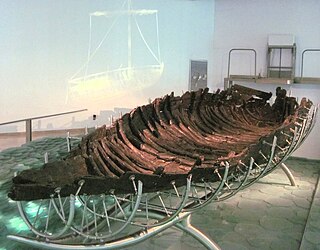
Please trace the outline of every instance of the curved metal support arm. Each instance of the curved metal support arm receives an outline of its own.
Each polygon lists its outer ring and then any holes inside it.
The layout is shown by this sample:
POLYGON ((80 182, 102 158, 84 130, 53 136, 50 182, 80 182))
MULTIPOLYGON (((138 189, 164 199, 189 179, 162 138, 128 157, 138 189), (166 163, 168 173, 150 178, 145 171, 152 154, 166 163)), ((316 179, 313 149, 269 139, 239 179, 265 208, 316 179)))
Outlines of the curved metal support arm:
POLYGON ((18 209, 21 216, 21 217, 33 233, 34 233, 38 236, 43 237, 47 239, 56 239, 64 235, 64 234, 71 226, 74 218, 75 210, 75 197, 72 195, 70 195, 70 201, 69 216, 67 222, 64 218, 63 221, 65 224, 61 231, 55 234, 49 234, 38 231, 30 222, 27 217, 20 201, 17 202, 18 209))
POLYGON ((305 126, 303 127, 304 131, 302 133, 302 138, 299 142, 299 144, 295 149, 299 148, 300 146, 305 140, 309 135, 315 125, 316 121, 317 113, 318 113, 319 105, 317 106, 313 105, 310 110, 308 114, 305 126))
POLYGON ((221 249, 214 241, 210 239, 203 233, 192 225, 190 221, 191 215, 188 216, 180 222, 178 222, 175 226, 181 230, 187 233, 196 239, 202 244, 209 250, 221 250, 221 249))
POLYGON ((284 172, 290 181, 291 185, 292 186, 296 186, 295 178, 294 177, 289 168, 283 163, 281 163, 280 166, 281 168, 284 172))
POLYGON ((99 239, 103 239, 107 237, 111 237, 116 235, 123 231, 131 222, 133 219, 139 207, 142 195, 142 189, 143 185, 141 181, 138 181, 137 198, 135 204, 135 205, 132 210, 130 215, 127 220, 122 227, 110 234, 109 234, 106 236, 99 237, 99 239))
MULTIPOLYGON (((133 245, 141 242, 161 232, 168 228, 173 226, 186 217, 192 213, 188 212, 181 212, 179 215, 173 218, 165 224, 144 230, 140 231, 140 232, 129 235, 121 239, 111 242, 106 242, 99 244, 92 244, 78 245, 75 247, 74 245, 62 244, 54 242, 48 242, 40 241, 26 237, 11 235, 8 236, 9 239, 43 249, 71 249, 69 250, 79 249, 94 250, 119 249, 133 245)), ((156 213, 155 214, 150 212, 149 216, 160 220, 163 216, 156 213)), ((141 212, 136 213, 140 214, 141 212)))
MULTIPOLYGON (((215 191, 211 191, 209 195, 211 196, 207 199, 201 204, 195 204, 193 201, 192 203, 187 205, 184 209, 184 211, 193 211, 196 209, 202 208, 203 207, 210 203, 213 200, 217 198, 226 182, 228 176, 229 168, 230 167, 228 162, 226 162, 226 166, 224 170, 223 178, 222 178, 219 185, 215 191)), ((207 195, 208 197, 208 194, 207 195)))
POLYGON ((190 191, 191 187, 191 183, 192 175, 189 175, 187 179, 187 184, 185 189, 185 193, 181 202, 179 206, 175 212, 166 218, 168 218, 168 220, 164 219, 166 217, 162 217, 161 220, 163 221, 161 221, 149 226, 145 226, 147 227, 151 227, 160 226, 165 224, 169 222, 167 221, 178 216, 184 208, 186 203, 188 199, 188 195, 190 191))
POLYGON ((265 168, 259 176, 258 179, 259 179, 265 175, 277 166, 277 164, 275 164, 270 170, 270 167, 273 162, 274 157, 275 153, 275 151, 277 144, 277 138, 278 137, 274 136, 272 145, 271 150, 270 156, 268 160, 267 164, 265 168))
POLYGON ((241 190, 247 181, 249 176, 251 172, 254 161, 255 160, 251 157, 249 166, 247 166, 246 173, 245 171, 244 177, 240 184, 239 185, 236 189, 232 190, 232 192, 223 197, 218 199, 219 201, 223 201, 233 196, 239 191, 241 190))
MULTIPOLYGON (((308 122, 310 120, 309 116, 306 120, 305 118, 302 123, 302 125, 298 130, 298 134, 297 138, 298 137, 292 149, 291 150, 290 155, 297 149, 299 148, 302 143, 302 141, 303 141, 305 137, 306 139, 306 134, 309 130, 307 126, 305 125, 308 125, 308 122), (307 120, 308 118, 308 121, 307 120)), ((309 125, 311 125, 310 122, 309 125)))
MULTIPOLYGON (((86 234, 82 232, 74 227, 71 228, 73 231, 82 236, 89 239, 93 239, 97 240, 97 239, 101 240, 112 237, 121 232, 130 224, 135 216, 136 212, 137 212, 140 205, 141 200, 142 196, 143 184, 141 181, 138 181, 137 196, 137 200, 136 198, 135 204, 128 218, 127 218, 125 223, 117 230, 111 233, 107 233, 109 234, 99 236, 95 235, 86 234)), ((94 213, 96 212, 92 211, 90 212, 94 213)))

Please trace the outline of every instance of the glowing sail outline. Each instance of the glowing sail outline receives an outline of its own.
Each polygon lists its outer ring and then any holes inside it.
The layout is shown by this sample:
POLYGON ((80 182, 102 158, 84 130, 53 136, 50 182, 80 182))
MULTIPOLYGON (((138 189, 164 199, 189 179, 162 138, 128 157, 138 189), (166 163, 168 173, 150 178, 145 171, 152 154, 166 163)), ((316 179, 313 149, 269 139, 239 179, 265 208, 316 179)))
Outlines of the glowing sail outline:
POLYGON ((147 87, 159 80, 163 72, 164 65, 161 59, 159 36, 159 31, 158 10, 138 9, 131 9, 131 0, 125 0, 122 5, 122 9, 127 5, 127 10, 111 11, 97 11, 89 14, 90 22, 89 42, 87 60, 83 66, 69 79, 68 84, 67 102, 74 99, 79 101, 79 97, 87 97, 89 96, 97 100, 97 94, 102 98, 103 91, 112 91, 114 97, 116 96, 126 88, 140 88, 147 87), (90 63, 107 39, 119 18, 126 15, 128 18, 128 45, 127 67, 120 67, 115 69, 94 73, 88 74, 88 68, 90 63), (131 29, 132 17, 133 17, 135 25, 141 38, 149 52, 155 60, 156 64, 147 65, 138 67, 132 65, 132 54, 131 29), (155 15, 156 27, 157 52, 153 51, 146 40, 138 23, 136 16, 143 16, 146 15, 155 15), (92 49, 92 17, 99 17, 114 18, 111 24, 101 40, 95 49, 92 49), (81 72, 84 72, 83 76, 79 76, 81 72))

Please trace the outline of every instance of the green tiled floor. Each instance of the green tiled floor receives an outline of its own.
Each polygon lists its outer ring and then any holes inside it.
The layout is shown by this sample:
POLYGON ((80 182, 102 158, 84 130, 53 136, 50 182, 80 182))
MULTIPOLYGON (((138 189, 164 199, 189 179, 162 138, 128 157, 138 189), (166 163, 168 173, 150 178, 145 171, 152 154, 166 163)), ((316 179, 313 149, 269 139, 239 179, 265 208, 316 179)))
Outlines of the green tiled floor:
MULTIPOLYGON (((192 215, 192 224, 198 228, 219 244, 222 249, 288 249, 292 250, 299 249, 320 249, 320 191, 317 185, 320 169, 320 161, 316 161, 294 158, 290 158, 286 163, 293 173, 298 184, 294 188, 280 168, 247 189, 240 192, 235 196, 221 203, 212 203, 192 215)), ((49 152, 49 159, 59 158, 65 154, 66 150, 65 138, 48 138, 35 141, 18 148, 8 149, 0 152, 0 249, 32 249, 6 239, 6 235, 27 232, 27 228, 19 217, 15 203, 7 199, 7 193, 10 187, 10 181, 15 171, 33 167, 38 167, 42 165, 45 152, 49 152)), ((158 250, 163 249, 178 250, 205 249, 201 244, 188 235, 174 229, 168 229, 155 237, 128 249, 151 249, 158 250)))

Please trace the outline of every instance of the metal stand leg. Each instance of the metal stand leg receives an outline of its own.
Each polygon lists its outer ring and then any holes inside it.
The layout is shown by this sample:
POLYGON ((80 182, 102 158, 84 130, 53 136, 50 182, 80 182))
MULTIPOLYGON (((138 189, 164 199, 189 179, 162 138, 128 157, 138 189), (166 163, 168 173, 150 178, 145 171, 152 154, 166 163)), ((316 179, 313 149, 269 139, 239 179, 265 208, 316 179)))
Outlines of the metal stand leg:
POLYGON ((281 163, 281 168, 287 176, 290 181, 291 185, 292 186, 296 186, 296 184, 295 179, 290 170, 284 163, 281 163))
POLYGON ((199 230, 191 225, 190 221, 191 215, 188 215, 187 217, 175 225, 177 227, 183 231, 194 237, 196 239, 208 249, 213 250, 221 250, 221 249, 215 242, 210 239, 203 233, 199 230))
POLYGON ((26 122, 26 142, 31 142, 32 140, 32 121, 31 119, 27 119, 26 122))

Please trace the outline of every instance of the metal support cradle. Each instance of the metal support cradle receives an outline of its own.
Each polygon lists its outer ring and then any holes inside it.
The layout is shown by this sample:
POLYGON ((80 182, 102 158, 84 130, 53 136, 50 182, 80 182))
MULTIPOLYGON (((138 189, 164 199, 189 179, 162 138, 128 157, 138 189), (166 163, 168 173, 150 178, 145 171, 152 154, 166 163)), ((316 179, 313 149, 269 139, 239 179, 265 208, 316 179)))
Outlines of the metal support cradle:
POLYGON ((294 177, 289 168, 283 163, 281 163, 280 166, 283 171, 286 175, 290 181, 291 186, 296 186, 296 182, 294 177))
MULTIPOLYGON (((32 234, 26 236, 8 235, 9 239, 43 249, 117 249, 130 246, 146 240, 164 230, 173 226, 187 233, 196 239, 207 249, 220 249, 216 243, 191 224, 190 218, 193 212, 212 202, 222 201, 231 197, 241 190, 251 185, 280 166, 285 172, 294 186, 294 180, 284 162, 294 150, 298 148, 310 132, 314 124, 318 107, 314 106, 308 110, 308 116, 296 117, 295 126, 287 131, 279 131, 270 139, 263 141, 264 146, 259 153, 262 160, 258 161, 251 156, 249 164, 241 163, 233 171, 229 171, 229 163, 225 162, 224 169, 214 169, 207 175, 218 177, 219 181, 212 182, 204 175, 201 182, 194 183, 192 174, 186 176, 183 186, 177 186, 175 181, 171 181, 171 189, 152 193, 144 193, 144 183, 134 174, 127 176, 131 182, 134 193, 130 194, 116 195, 112 190, 102 195, 91 195, 81 194, 81 190, 86 180, 79 181, 77 192, 63 199, 58 188, 52 194, 50 199, 25 202, 18 200, 17 204, 21 217, 29 228, 32 234), (277 145, 278 141, 287 141, 285 146, 277 145)), ((70 135, 67 140, 70 146, 70 135)))

